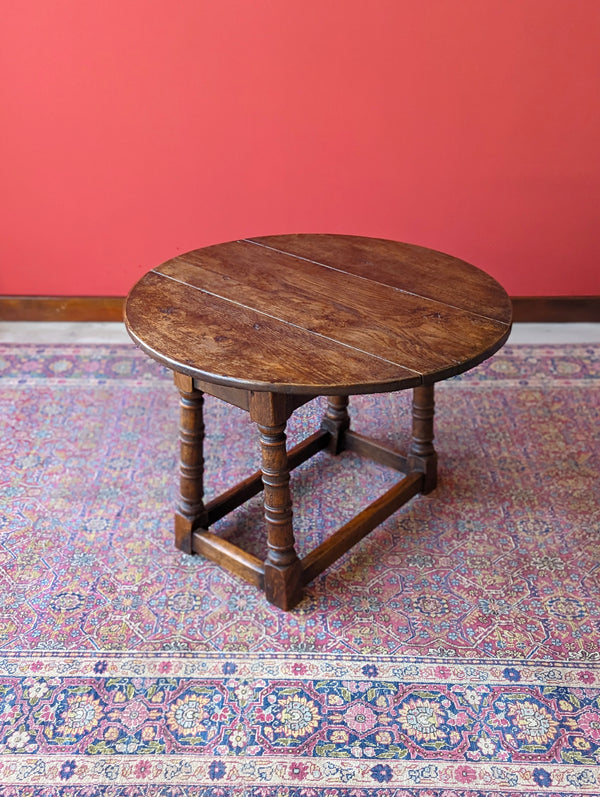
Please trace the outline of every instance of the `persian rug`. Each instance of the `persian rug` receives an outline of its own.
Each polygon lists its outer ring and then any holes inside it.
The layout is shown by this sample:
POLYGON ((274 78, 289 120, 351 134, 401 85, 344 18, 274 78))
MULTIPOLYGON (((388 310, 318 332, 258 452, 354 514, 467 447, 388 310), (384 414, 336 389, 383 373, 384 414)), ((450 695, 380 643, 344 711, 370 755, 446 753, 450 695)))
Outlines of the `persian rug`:
MULTIPOLYGON (((307 587, 305 600, 290 614, 271 606, 257 590, 206 560, 177 552, 172 543, 172 511, 176 491, 178 399, 169 374, 131 346, 0 346, 0 794, 5 795, 168 795, 272 797, 502 797, 521 795, 600 795, 600 346, 509 346, 473 371, 437 386, 436 444, 440 459, 440 484, 430 496, 417 496, 307 587)), ((292 474, 295 522, 302 554, 398 479, 394 472, 344 453, 338 460, 323 452, 292 474)), ((206 399, 206 497, 211 497, 258 467, 258 445, 247 415, 218 401, 206 399)), ((351 399, 354 428, 402 448, 409 433, 409 393, 351 399)), ((217 524, 222 535, 262 554, 259 496, 217 524)), ((291 444, 316 429, 322 408, 318 400, 296 412, 288 427, 291 444)))

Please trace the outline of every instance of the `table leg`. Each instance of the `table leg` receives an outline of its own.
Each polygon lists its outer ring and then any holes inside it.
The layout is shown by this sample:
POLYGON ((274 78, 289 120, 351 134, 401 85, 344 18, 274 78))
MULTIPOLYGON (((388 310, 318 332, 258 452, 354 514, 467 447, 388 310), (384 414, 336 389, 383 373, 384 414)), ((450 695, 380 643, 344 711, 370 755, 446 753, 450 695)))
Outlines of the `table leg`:
POLYGON ((199 527, 206 526, 207 518, 203 500, 203 482, 204 466, 203 449, 204 433, 203 410, 203 393, 194 388, 193 381, 190 377, 176 373, 175 382, 180 392, 180 423, 179 430, 180 452, 180 492, 175 517, 175 546, 187 554, 192 554, 192 532, 199 527))
POLYGON ((331 440, 329 444, 329 452, 335 455, 339 454, 343 449, 343 434, 350 426, 350 417, 348 411, 349 397, 344 395, 339 396, 329 396, 327 409, 321 424, 321 428, 326 429, 331 435, 331 440))
POLYGON ((437 483, 437 455, 433 446, 434 432, 434 414, 435 410, 434 395, 434 385, 416 387, 413 390, 412 419, 412 437, 408 455, 408 466, 411 473, 415 471, 424 473, 423 485, 420 492, 425 494, 434 490, 437 483))
POLYGON ((292 608, 302 599, 302 565, 296 554, 292 520, 292 505, 289 484, 289 472, 285 431, 287 419, 285 396, 278 394, 256 394, 252 396, 250 408, 252 418, 257 424, 260 438, 262 461, 262 479, 264 487, 264 514, 266 523, 268 551, 264 566, 265 595, 269 601, 285 611, 292 608))

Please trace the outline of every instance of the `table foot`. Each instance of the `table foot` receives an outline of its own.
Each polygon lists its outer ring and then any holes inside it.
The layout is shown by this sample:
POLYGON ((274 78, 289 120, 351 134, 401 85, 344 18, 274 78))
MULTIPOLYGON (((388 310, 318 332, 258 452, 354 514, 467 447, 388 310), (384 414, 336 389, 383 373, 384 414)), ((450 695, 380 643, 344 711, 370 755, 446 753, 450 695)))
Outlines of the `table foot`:
POLYGON ((203 410, 203 393, 194 388, 192 379, 184 375, 175 373, 175 382, 180 392, 180 422, 179 431, 180 453, 180 489, 175 517, 175 544, 178 549, 192 554, 192 534, 195 529, 206 524, 207 515, 203 501, 203 482, 204 466, 203 449, 204 433, 203 410))
POLYGON ((437 455, 433 446, 434 432, 434 414, 435 410, 434 395, 434 385, 415 387, 413 391, 412 416, 412 437, 407 459, 409 472, 423 472, 423 483, 420 492, 426 494, 434 490, 437 484, 437 455))
POLYGON ((301 562, 298 560, 290 566, 283 568, 276 567, 267 561, 264 565, 264 590, 266 599, 271 603, 284 611, 288 611, 294 608, 303 598, 303 570, 301 562))

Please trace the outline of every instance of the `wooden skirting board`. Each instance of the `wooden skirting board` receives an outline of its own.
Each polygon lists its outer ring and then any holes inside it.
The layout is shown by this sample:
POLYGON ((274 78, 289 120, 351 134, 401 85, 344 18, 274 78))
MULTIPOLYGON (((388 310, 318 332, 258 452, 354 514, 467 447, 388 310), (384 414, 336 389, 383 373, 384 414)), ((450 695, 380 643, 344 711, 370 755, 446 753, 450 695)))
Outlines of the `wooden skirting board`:
POLYGON ((103 297, 95 296, 73 297, 35 296, 0 296, 0 321, 31 321, 44 322, 51 321, 74 322, 122 322, 124 297, 103 297))
MULTIPOLYGON (((72 297, 32 296, 0 296, 0 321, 122 322, 124 297, 104 297, 94 296, 72 297)), ((577 322, 600 323, 600 296, 571 297, 567 296, 552 296, 548 297, 512 297, 513 309, 513 321, 518 322, 535 322, 556 323, 577 322)))

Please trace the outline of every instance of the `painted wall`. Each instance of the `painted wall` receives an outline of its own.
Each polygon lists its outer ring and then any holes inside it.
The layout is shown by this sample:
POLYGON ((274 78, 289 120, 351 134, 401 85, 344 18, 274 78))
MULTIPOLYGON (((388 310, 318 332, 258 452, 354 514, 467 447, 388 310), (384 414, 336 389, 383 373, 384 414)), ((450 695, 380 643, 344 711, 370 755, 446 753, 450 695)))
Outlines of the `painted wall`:
POLYGON ((0 35, 2 140, 0 175, 5 208, 0 219, 0 294, 123 295, 140 274, 179 251, 248 235, 301 231, 330 231, 390 237, 449 251, 490 271, 514 295, 600 295, 600 1, 594 0, 91 0, 32 0, 5 4, 0 35))

